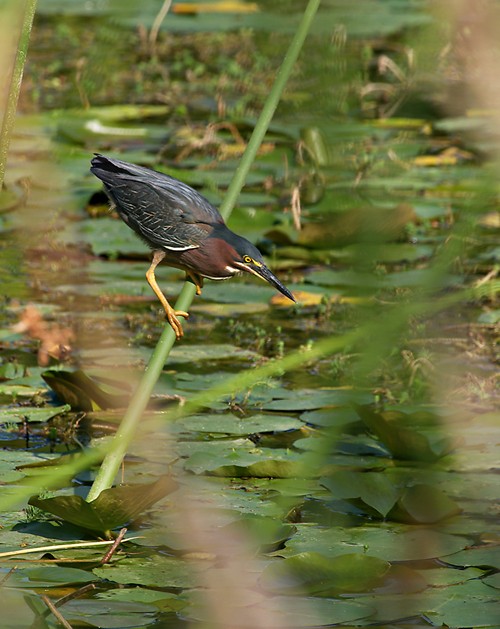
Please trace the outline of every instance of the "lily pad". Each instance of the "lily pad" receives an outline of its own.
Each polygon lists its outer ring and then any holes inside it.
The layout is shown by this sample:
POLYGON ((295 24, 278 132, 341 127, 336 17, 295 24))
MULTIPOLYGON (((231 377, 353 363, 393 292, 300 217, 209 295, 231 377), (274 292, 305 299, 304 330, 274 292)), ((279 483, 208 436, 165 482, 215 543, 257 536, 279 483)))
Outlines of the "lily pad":
POLYGON ((19 567, 15 569, 9 578, 6 584, 8 587, 39 588, 61 587, 63 585, 83 583, 87 583, 95 580, 89 572, 80 569, 60 566, 44 566, 42 567, 19 567))
POLYGON ((182 598, 178 595, 172 593, 148 589, 141 587, 128 588, 124 587, 119 589, 108 590, 97 594, 96 598, 102 600, 109 600, 113 601, 117 600, 124 601, 144 603, 150 603, 154 605, 156 609, 163 611, 172 611, 176 612, 181 610, 187 605, 187 601, 182 598))
POLYGON ((122 584, 134 584, 146 587, 165 588, 185 588, 193 586, 193 577, 192 572, 188 565, 180 559, 161 555, 157 555, 149 557, 138 557, 126 558, 113 564, 108 564, 98 568, 94 568, 93 573, 98 577, 122 584))
POLYGON ((265 588, 273 592, 283 594, 300 593, 318 596, 333 596, 342 593, 348 593, 367 592, 382 584, 384 575, 388 572, 391 564, 381 559, 361 554, 345 554, 330 558, 316 552, 304 552, 280 561, 276 561, 268 566, 261 575, 261 582, 265 588))
POLYGON ((252 444, 253 448, 224 449, 217 451, 205 444, 204 448, 199 448, 197 452, 191 455, 185 465, 186 469, 197 474, 205 473, 218 476, 270 478, 287 478, 301 476, 304 472, 304 464, 299 454, 283 449, 273 449, 272 454, 266 449, 257 448, 252 444))
POLYGON ((304 426, 302 422, 294 417, 270 414, 269 415, 259 414, 241 418, 231 414, 218 415, 212 414, 210 415, 202 415, 192 416, 175 424, 175 429, 181 432, 221 433, 235 435, 249 435, 257 433, 265 433, 277 431, 283 431, 298 430, 304 426))
POLYGON ((403 492, 397 503, 389 514, 389 518, 397 521, 422 524, 426 524, 439 522, 455 515, 461 512, 460 507, 452 499, 447 496, 438 488, 428 485, 418 484, 406 488, 403 492))
POLYGON ((126 406, 126 395, 124 391, 120 394, 107 392, 94 380, 81 370, 72 371, 60 370, 47 370, 42 375, 43 378, 60 399, 64 400, 74 410, 94 411, 99 409, 118 408, 126 406))
MULTIPOLYGON (((358 602, 335 599, 293 596, 275 596, 252 604, 255 614, 243 607, 239 613, 238 624, 242 629, 255 629, 257 621, 259 629, 282 629, 286 627, 290 629, 315 628, 335 624, 350 623, 371 617, 374 612, 374 607, 358 602)), ((201 621, 210 620, 210 614, 204 605, 194 603, 182 612, 189 619, 201 621)))
POLYGON ((249 544, 262 552, 270 552, 278 548, 288 539, 292 536, 295 531, 295 527, 289 524, 283 524, 278 519, 253 515, 245 515, 245 517, 239 519, 221 528, 221 532, 226 536, 228 540, 234 539, 236 534, 238 539, 242 536, 249 544))
POLYGON ((359 416, 354 409, 346 406, 346 407, 339 406, 326 409, 322 409, 304 412, 300 416, 300 418, 303 422, 327 428, 330 427, 338 427, 353 423, 359 422, 360 420, 359 416))
POLYGON ((67 521, 92 531, 107 532, 113 529, 126 524, 143 511, 162 498, 176 489, 178 484, 169 476, 164 476, 154 483, 146 484, 114 487, 104 491, 91 503, 76 495, 61 496, 45 499, 34 496, 30 498, 29 504, 55 515, 67 521))
POLYGON ((304 552, 318 552, 328 557, 335 557, 342 554, 353 553, 367 554, 390 562, 428 559, 450 557, 444 561, 452 562, 453 555, 467 546, 467 540, 461 537, 439 533, 430 529, 416 529, 395 524, 380 524, 376 526, 361 526, 348 530, 341 527, 335 527, 324 529, 297 526, 297 532, 286 544, 285 549, 281 550, 279 554, 287 557, 304 552))
POLYGON ((432 429, 428 426, 420 427, 416 425, 411 415, 403 413, 379 413, 366 406, 357 408, 360 417, 367 426, 387 447, 395 457, 405 460, 435 461, 451 451, 452 445, 447 437, 441 432, 441 428, 438 424, 432 429))
POLYGON ((447 563, 457 566, 466 567, 472 566, 489 569, 494 568, 500 571, 500 544, 492 544, 483 546, 474 546, 451 555, 444 558, 447 563))
POLYGON ((353 472, 345 470, 336 472, 330 477, 321 479, 322 484, 328 488, 332 493, 335 499, 359 499, 377 512, 384 518, 394 506, 401 493, 401 489, 397 487, 393 481, 382 473, 368 473, 353 472))
POLYGON ((82 599, 69 601, 61 607, 60 612, 63 617, 74 625, 82 623, 101 629, 122 629, 126 627, 144 627, 155 623, 157 619, 158 608, 154 605, 136 601, 125 601, 109 599, 82 599))
POLYGON ((286 397, 282 394, 280 399, 274 399, 262 405, 263 410, 282 411, 302 411, 318 409, 329 406, 335 406, 344 405, 355 401, 361 403, 371 401, 372 397, 370 393, 366 391, 355 390, 348 388, 326 388, 324 389, 300 389, 287 391, 286 397))
POLYGON ((5 423, 21 423, 25 421, 32 422, 44 422, 58 415, 69 411, 72 408, 67 404, 55 407, 31 407, 27 406, 11 408, 0 409, 0 422, 5 423))
POLYGON ((194 364, 203 361, 228 360, 234 361, 251 360, 259 358, 258 354, 249 350, 246 350, 230 344, 210 344, 198 345, 194 344, 189 346, 175 347, 172 351, 169 358, 169 364, 194 364))

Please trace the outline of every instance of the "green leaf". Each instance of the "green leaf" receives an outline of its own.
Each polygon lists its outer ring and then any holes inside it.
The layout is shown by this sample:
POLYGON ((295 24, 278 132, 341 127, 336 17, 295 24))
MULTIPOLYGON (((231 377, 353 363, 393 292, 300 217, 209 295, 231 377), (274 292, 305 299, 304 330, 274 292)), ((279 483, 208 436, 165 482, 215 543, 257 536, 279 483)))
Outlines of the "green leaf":
MULTIPOLYGON (((354 401, 361 403, 369 401, 373 398, 370 393, 366 391, 356 390, 349 388, 326 388, 322 389, 305 389, 291 390, 287 391, 287 396, 282 396, 281 399, 275 399, 262 405, 263 410, 282 411, 304 411, 322 408, 328 406, 334 407, 351 403, 354 401)), ((332 413, 335 413, 335 409, 332 409, 332 413)))
POLYGON ((127 400, 127 396, 125 392, 119 395, 105 391, 101 386, 81 370, 72 371, 60 370, 48 370, 42 373, 43 378, 59 398, 63 400, 69 404, 73 410, 91 411, 109 408, 122 408, 126 406, 127 400))
POLYGON ((271 478, 285 478, 301 476, 304 472, 304 465, 299 454, 286 449, 273 449, 271 457, 268 450, 257 448, 252 444, 249 448, 239 447, 235 449, 209 447, 216 444, 205 445, 192 455, 185 465, 186 469, 197 474, 204 473, 220 476, 271 478))
POLYGON ((172 593, 147 589, 140 587, 127 588, 123 588, 110 590, 96 594, 95 598, 100 600, 123 601, 145 603, 150 603, 162 611, 172 611, 177 612, 183 609, 187 605, 187 601, 182 598, 178 595, 172 593))
POLYGON ((474 546, 443 558, 446 562, 452 565, 464 567, 473 566, 483 568, 494 568, 500 571, 500 544, 496 543, 482 546, 474 546))
POLYGON ((99 577, 116 583, 141 585, 145 587, 164 588, 187 588, 193 585, 192 571, 186 563, 179 559, 160 555, 148 557, 136 557, 123 559, 113 564, 109 564, 93 569, 93 573, 99 577))
POLYGON ((304 412, 300 416, 301 421, 312 424, 316 426, 329 427, 340 427, 352 423, 359 422, 360 420, 359 416, 354 409, 347 407, 339 406, 333 408, 309 411, 304 412))
POLYGON ((429 485, 419 484, 406 488, 403 492, 398 502, 389 514, 389 518, 396 521, 421 524, 427 524, 439 522, 458 514, 462 511, 459 506, 439 489, 429 485))
POLYGON ((412 416, 402 413, 379 413, 366 406, 358 406, 357 409, 360 417, 369 429, 379 438, 395 457, 405 460, 413 460, 430 462, 435 461, 449 452, 452 447, 447 437, 441 433, 441 429, 438 425, 432 432, 427 427, 419 430, 412 421, 412 416))
MULTIPOLYGON (((373 607, 356 601, 311 597, 289 596, 273 596, 253 604, 251 610, 255 609, 255 614, 243 607, 238 618, 238 626, 244 629, 256 629, 256 616, 259 620, 258 629, 267 629, 286 628, 293 629, 319 627, 352 622, 370 617, 374 611, 373 607)), ((206 621, 211 619, 207 606, 196 602, 183 611, 183 615, 189 619, 200 621, 206 621)), ((236 600, 233 605, 238 605, 236 600)))
POLYGON ((66 404, 66 405, 54 407, 34 407, 26 406, 11 408, 0 409, 0 422, 5 423, 9 422, 14 423, 21 423, 25 421, 32 422, 44 422, 60 414, 70 411, 71 409, 70 405, 66 404))
POLYGON ((90 599, 70 600, 60 609, 63 617, 74 625, 81 624, 93 626, 102 629, 122 629, 128 627, 138 628, 154 624, 156 620, 158 609, 155 605, 134 601, 90 599))
POLYGON ((360 554, 345 554, 330 558, 316 552, 304 552, 289 558, 271 563, 264 571, 261 576, 261 582, 265 588, 273 592, 283 594, 300 593, 319 596, 334 596, 340 593, 350 593, 367 592, 382 584, 384 575, 389 571, 390 564, 384 560, 360 554))
POLYGON ((175 424, 175 431, 185 432, 187 431, 207 433, 221 433, 234 435, 236 436, 249 435, 257 433, 279 432, 283 431, 298 430, 304 427, 303 423, 294 417, 270 414, 266 415, 262 414, 253 415, 248 417, 240 417, 230 414, 221 415, 212 414, 192 416, 175 424))
POLYGON ((401 493, 401 489, 395 485, 395 482, 382 473, 364 472, 366 473, 347 471, 336 471, 331 477, 321 478, 321 483, 331 491, 335 499, 344 499, 348 500, 359 499, 384 517, 393 508, 401 493))
POLYGON ((178 484, 169 476, 164 476, 154 483, 114 487, 103 491, 96 499, 89 503, 79 496, 73 495, 42 499, 35 496, 30 498, 29 504, 59 517, 64 520, 93 531, 106 532, 126 524, 153 504, 176 489, 178 484))
POLYGON ((262 552, 270 552, 283 545, 284 542, 290 538, 295 531, 295 527, 289 524, 284 524, 275 518, 263 517, 256 515, 247 515, 219 529, 226 535, 228 540, 234 539, 238 540, 242 537, 252 545, 257 547, 262 552), (235 532, 238 536, 235 538, 235 532))
POLYGON ((39 587, 41 588, 58 587, 65 585, 90 582, 95 580, 89 572, 80 569, 60 566, 44 566, 40 567, 17 567, 10 576, 6 584, 9 587, 15 587, 32 588, 39 587))
POLYGON ((342 554, 351 553, 367 554, 391 562, 430 559, 438 557, 452 564, 456 553, 466 547, 468 543, 467 539, 457 536, 444 534, 425 528, 416 528, 399 524, 381 523, 376 526, 372 525, 359 526, 347 530, 341 527, 334 527, 323 529, 297 525, 297 532, 286 544, 284 549, 279 554, 287 557, 304 552, 319 552, 328 557, 335 557, 342 554))

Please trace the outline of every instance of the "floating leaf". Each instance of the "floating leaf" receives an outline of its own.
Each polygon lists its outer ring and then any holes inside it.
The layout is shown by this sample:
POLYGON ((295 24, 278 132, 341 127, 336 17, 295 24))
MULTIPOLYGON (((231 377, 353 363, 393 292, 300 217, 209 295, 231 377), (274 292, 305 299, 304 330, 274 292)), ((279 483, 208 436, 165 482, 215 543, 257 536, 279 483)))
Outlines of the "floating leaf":
POLYGON ((144 603, 150 603, 154 604, 155 608, 164 611, 172 611, 176 612, 181 610, 189 603, 180 596, 172 593, 147 589, 140 587, 124 588, 109 590, 98 593, 95 597, 96 599, 113 601, 117 600, 124 601, 144 603))
POLYGON ((297 526, 297 532, 286 544, 285 549, 279 551, 280 555, 288 557, 303 552, 319 552, 328 557, 335 557, 342 554, 351 553, 367 554, 390 562, 428 559, 440 557, 453 564, 452 554, 466 547, 468 542, 465 538, 436 532, 430 529, 415 529, 411 527, 401 525, 384 523, 377 526, 366 525, 349 529, 338 527, 323 529, 297 526))
POLYGON ((446 557, 443 559, 448 563, 456 566, 467 567, 474 566, 476 567, 494 569, 500 570, 500 543, 481 546, 473 546, 462 551, 446 557))
POLYGON ((137 628, 155 624, 158 611, 157 606, 135 601, 125 601, 109 599, 82 599, 78 600, 71 600, 65 603, 60 610, 61 615, 74 626, 81 623, 102 629, 122 629, 126 627, 132 627, 137 628))
POLYGON ((338 406, 356 401, 361 403, 364 401, 371 400, 372 395, 367 392, 354 390, 349 388, 334 388, 326 389, 302 389, 287 391, 287 396, 281 395, 281 399, 274 399, 261 405, 262 410, 283 411, 301 411, 317 409, 327 406, 338 406))
POLYGON ((32 407, 26 406, 11 408, 0 409, 0 422, 21 423, 25 421, 32 422, 44 422, 60 414, 70 411, 71 407, 67 404, 66 405, 55 407, 32 407))
POLYGON ((423 524, 435 523, 458 514, 462 511, 459 506, 439 489, 429 485, 418 484, 409 487, 404 490, 398 502, 391 511, 388 517, 393 520, 404 522, 423 524))
POLYGON ((226 448, 212 448, 213 444, 205 444, 192 454, 185 465, 186 469, 197 474, 206 473, 211 475, 222 476, 268 478, 288 478, 304 475, 304 465, 299 454, 286 449, 273 449, 271 456, 269 450, 258 448, 251 442, 249 447, 240 447, 236 449, 226 448))
POLYGON ((385 517, 393 507, 401 494, 401 489, 389 478, 382 473, 376 473, 368 472, 364 473, 347 471, 337 471, 330 477, 321 479, 321 483, 331 491, 335 499, 348 499, 346 500, 358 499, 376 511, 382 516, 385 517))
MULTIPOLYGON (((106 217, 98 219, 90 219, 79 223, 78 239, 82 242, 88 244, 94 255, 105 255, 112 258, 120 255, 141 256, 147 259, 148 251, 146 246, 124 222, 110 217, 106 217)), ((60 241, 69 243, 73 242, 75 238, 73 225, 59 235, 60 241)))
POLYGON ((233 361, 238 360, 252 360, 258 358, 258 354, 249 350, 242 349, 236 346, 228 344, 202 344, 198 345, 194 344, 188 346, 174 347, 170 355, 169 363, 174 364, 193 364, 201 362, 199 361, 223 360, 233 361))
POLYGON ((253 415, 248 417, 240 417, 230 414, 218 415, 214 414, 193 416, 176 423, 175 430, 182 432, 190 431, 208 433, 223 433, 237 436, 242 435, 249 435, 257 433, 279 432, 283 431, 298 430, 304 427, 304 423, 294 417, 270 414, 266 415, 262 414, 253 415))
POLYGON ((342 593, 349 593, 366 592, 381 585, 384 576, 388 571, 390 567, 389 563, 380 559, 361 554, 345 554, 330 558, 316 552, 304 552, 289 558, 272 563, 262 572, 261 583, 270 591, 282 594, 303 593, 311 595, 332 596, 342 593))
POLYGON ((60 566, 45 566, 41 567, 19 567, 15 569, 6 584, 8 587, 47 588, 80 583, 87 583, 95 580, 89 572, 80 569, 60 566))
POLYGON ((295 531, 295 527, 289 524, 284 524, 275 518, 256 516, 258 515, 247 515, 243 518, 239 519, 220 529, 224 535, 229 540, 236 538, 236 546, 241 536, 250 544, 257 547, 262 552, 270 552, 280 547, 286 540, 290 538, 295 531))
POLYGON ((487 585, 497 589, 500 589, 500 571, 495 574, 487 577, 483 579, 483 583, 487 584, 487 585))
POLYGON ((163 476, 154 483, 114 487, 103 491, 96 499, 89 503, 78 495, 61 496, 43 499, 35 496, 30 498, 29 504, 59 517, 64 520, 93 531, 106 532, 126 524, 153 504, 176 489, 178 484, 169 476, 163 476))
POLYGON ((125 407, 127 398, 124 392, 119 395, 107 392, 96 382, 81 370, 74 371, 56 370, 48 370, 42 373, 42 377, 55 392, 59 398, 67 402, 73 410, 93 411, 102 409, 113 408, 121 408, 125 407))
MULTIPOLYGON (((255 614, 242 607, 238 619, 238 626, 242 629, 256 629, 255 616, 257 615, 259 629, 293 629, 319 627, 352 622, 370 617, 375 612, 373 607, 356 601, 311 597, 289 596, 274 596, 255 602, 252 606, 255 614)), ((200 621, 206 621, 211 619, 210 611, 205 604, 193 602, 182 614, 189 619, 200 621)), ((238 608, 238 603, 234 600, 234 606, 238 608)))
POLYGON ((357 410, 361 419, 368 427, 387 447, 395 457, 405 460, 434 461, 448 453, 451 448, 450 441, 441 433, 439 425, 432 431, 418 428, 412 420, 412 416, 402 413, 379 413, 366 406, 358 406, 357 410))
POLYGON ((109 564, 93 569, 93 573, 98 577, 121 584, 137 584, 145 587, 166 588, 185 588, 193 586, 193 578, 188 565, 179 559, 162 555, 156 555, 149 557, 134 557, 121 560, 113 564, 109 564))

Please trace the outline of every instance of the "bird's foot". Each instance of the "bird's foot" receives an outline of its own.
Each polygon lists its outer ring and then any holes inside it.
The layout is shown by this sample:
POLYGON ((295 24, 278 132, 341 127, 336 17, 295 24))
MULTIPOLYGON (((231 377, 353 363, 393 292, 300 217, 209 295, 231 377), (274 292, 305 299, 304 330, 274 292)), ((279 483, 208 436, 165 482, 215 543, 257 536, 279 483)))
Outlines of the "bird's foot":
POLYGON ((175 310, 172 308, 168 309, 165 309, 166 317, 176 336, 178 341, 183 335, 183 330, 180 322, 178 317, 182 317, 187 319, 190 314, 184 311, 175 310))

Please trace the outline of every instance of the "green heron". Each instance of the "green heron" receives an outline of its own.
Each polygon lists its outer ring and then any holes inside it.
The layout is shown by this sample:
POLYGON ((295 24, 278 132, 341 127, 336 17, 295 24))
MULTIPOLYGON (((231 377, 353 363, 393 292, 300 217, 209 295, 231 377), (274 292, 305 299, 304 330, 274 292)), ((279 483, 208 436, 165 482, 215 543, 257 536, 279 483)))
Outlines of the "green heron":
POLYGON ((231 231, 226 225, 218 210, 196 191, 179 180, 153 170, 97 154, 92 160, 91 172, 103 182, 107 194, 125 223, 137 233, 153 251, 152 262, 146 274, 148 282, 163 306, 168 320, 178 339, 184 334, 178 316, 188 317, 188 313, 172 308, 156 282, 155 269, 160 262, 165 261, 168 265, 185 271, 187 279, 193 282, 199 295, 203 286, 203 278, 218 280, 228 279, 244 271, 260 277, 271 284, 289 299, 295 301, 292 294, 267 267, 258 249, 247 240, 231 231))

